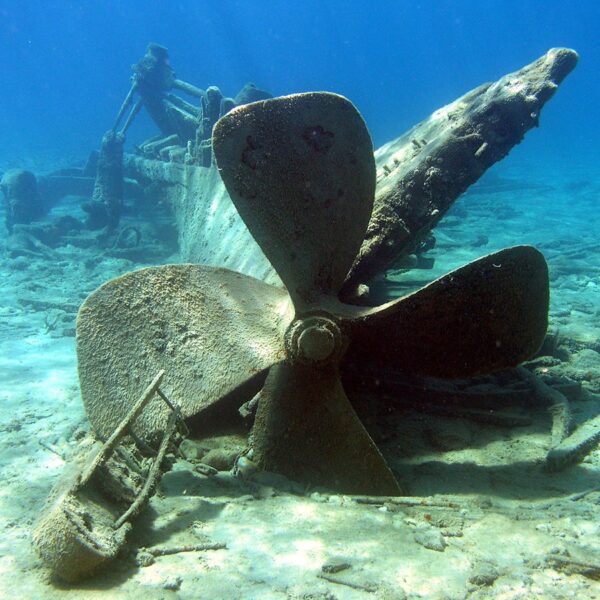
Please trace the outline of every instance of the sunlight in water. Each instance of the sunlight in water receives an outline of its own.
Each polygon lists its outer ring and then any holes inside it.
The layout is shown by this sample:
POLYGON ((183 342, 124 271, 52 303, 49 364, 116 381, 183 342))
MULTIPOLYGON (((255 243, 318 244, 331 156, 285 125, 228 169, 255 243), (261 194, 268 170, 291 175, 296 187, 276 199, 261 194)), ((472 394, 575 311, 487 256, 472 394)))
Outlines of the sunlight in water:
POLYGON ((314 503, 308 503, 304 504, 300 502, 299 504, 292 506, 292 513, 295 519, 303 519, 303 520, 316 518, 318 515, 318 505, 314 503))
POLYGON ((311 540, 297 540, 293 542, 293 551, 286 553, 280 553, 274 560, 275 566, 292 566, 307 569, 316 569, 320 567, 324 561, 326 553, 326 546, 323 541, 311 540))

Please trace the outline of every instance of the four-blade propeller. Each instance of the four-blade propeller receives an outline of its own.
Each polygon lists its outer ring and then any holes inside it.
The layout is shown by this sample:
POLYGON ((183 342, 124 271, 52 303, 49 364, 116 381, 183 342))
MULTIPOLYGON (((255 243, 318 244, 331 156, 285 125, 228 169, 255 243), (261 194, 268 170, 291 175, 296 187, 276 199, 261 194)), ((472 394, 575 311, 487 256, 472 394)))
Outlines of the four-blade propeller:
MULTIPOLYGON (((238 211, 286 287, 286 291, 230 271, 192 265, 176 265, 140 270, 105 284, 86 301, 79 314, 77 334, 80 380, 87 413, 96 432, 105 437, 149 371, 165 368, 173 383, 169 393, 188 417, 241 388, 259 373, 268 372, 260 396, 251 438, 253 460, 262 467, 304 483, 347 493, 394 495, 400 492, 396 479, 354 411, 340 382, 339 366, 344 359, 365 360, 419 374, 446 377, 465 377, 513 366, 534 354, 543 340, 547 326, 548 278, 546 263, 540 253, 528 245, 509 248, 470 263, 410 295, 380 307, 366 308, 340 303, 338 294, 362 243, 373 206, 375 167, 371 141, 364 121, 348 99, 329 93, 305 93, 239 106, 221 119, 213 131, 213 146, 220 174, 238 211)), ((157 435, 166 416, 159 402, 151 407, 139 433, 145 436, 157 435)))

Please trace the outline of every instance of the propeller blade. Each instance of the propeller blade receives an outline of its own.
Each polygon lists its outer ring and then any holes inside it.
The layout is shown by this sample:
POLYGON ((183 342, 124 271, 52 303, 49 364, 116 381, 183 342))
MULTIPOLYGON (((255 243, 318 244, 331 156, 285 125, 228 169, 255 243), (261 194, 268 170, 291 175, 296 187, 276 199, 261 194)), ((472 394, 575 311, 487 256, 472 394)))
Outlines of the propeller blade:
MULTIPOLYGON (((286 292, 247 276, 227 270, 187 264, 155 267, 140 270, 109 281, 89 296, 80 309, 77 321, 77 346, 79 377, 85 409, 95 432, 102 438, 108 437, 127 413, 149 380, 162 368, 167 372, 161 387, 167 396, 178 405, 184 417, 195 415, 283 358, 282 336, 293 315, 293 308, 286 292)), ((134 430, 140 437, 151 438, 161 435, 170 412, 159 398, 150 402, 136 422, 134 430)))
POLYGON ((346 356, 346 360, 374 362, 383 368, 394 367, 407 372, 437 377, 458 378, 473 376, 515 366, 534 355, 543 341, 547 327, 549 296, 548 270, 543 255, 532 246, 516 246, 485 256, 442 277, 416 292, 380 307, 364 311, 362 316, 344 321, 350 332, 351 343, 346 356))
POLYGON ((243 220, 286 286, 297 309, 313 303, 320 294, 337 294, 361 246, 372 211, 376 173, 371 139, 362 117, 348 100, 335 94, 319 92, 293 95, 254 103, 237 107, 219 120, 213 131, 213 147, 220 173, 231 198, 243 220))
POLYGON ((253 459, 264 469, 282 474, 294 480, 308 485, 324 487, 342 493, 381 495, 400 495, 400 488, 381 454, 356 415, 341 385, 337 367, 319 368, 285 362, 272 367, 260 394, 258 408, 252 433, 253 459))

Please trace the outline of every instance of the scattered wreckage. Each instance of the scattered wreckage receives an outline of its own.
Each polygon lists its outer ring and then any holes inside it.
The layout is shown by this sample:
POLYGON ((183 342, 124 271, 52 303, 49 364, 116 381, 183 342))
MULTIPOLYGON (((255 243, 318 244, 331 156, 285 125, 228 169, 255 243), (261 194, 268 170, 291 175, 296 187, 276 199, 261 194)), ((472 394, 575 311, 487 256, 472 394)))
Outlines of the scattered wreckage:
POLYGON ((45 564, 69 582, 87 577, 120 550, 131 520, 150 495, 178 422, 199 423, 205 415, 239 409, 252 423, 248 446, 238 461, 238 470, 262 469, 284 475, 309 487, 320 487, 342 493, 388 496, 401 495, 401 487, 343 391, 364 366, 386 373, 462 379, 511 367, 551 409, 553 425, 548 467, 561 468, 591 447, 598 439, 569 437, 568 400, 519 364, 535 355, 547 335, 548 275, 543 255, 530 246, 515 246, 481 258, 406 296, 375 307, 367 285, 389 268, 427 268, 423 255, 432 229, 461 194, 538 124, 539 112, 578 61, 575 51, 554 49, 521 70, 473 90, 374 153, 366 125, 352 104, 341 96, 320 92, 273 98, 249 85, 234 99, 224 98, 217 88, 202 90, 175 77, 164 48, 152 44, 143 59, 133 67, 132 86, 92 166, 77 174, 49 176, 50 189, 61 176, 64 190, 85 184, 91 198, 101 244, 118 235, 126 185, 153 189, 174 209, 182 264, 141 269, 103 284, 82 305, 77 321, 77 351, 82 397, 97 443, 75 475, 55 489, 33 535, 45 564), (143 106, 162 132, 129 154, 122 153, 126 131, 143 106), (192 96, 193 104, 172 93, 174 89, 192 96), (159 374, 135 404, 152 373, 159 374), (123 487, 123 473, 136 484, 123 487))

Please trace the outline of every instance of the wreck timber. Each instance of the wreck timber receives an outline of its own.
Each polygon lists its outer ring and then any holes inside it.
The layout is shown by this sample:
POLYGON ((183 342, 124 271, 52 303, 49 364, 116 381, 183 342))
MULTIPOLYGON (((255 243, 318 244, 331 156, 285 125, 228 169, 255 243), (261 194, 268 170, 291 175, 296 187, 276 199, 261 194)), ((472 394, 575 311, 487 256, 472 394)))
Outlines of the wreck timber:
POLYGON ((144 182, 160 183, 161 193, 174 210, 179 234, 179 245, 182 261, 226 268, 248 275, 272 284, 280 284, 280 280, 258 245, 246 227, 229 197, 216 166, 204 167, 173 162, 158 161, 127 154, 124 158, 124 168, 126 176, 144 182))
MULTIPOLYGON (((406 133, 379 148, 375 153, 377 169, 377 184, 374 207, 366 237, 342 292, 346 298, 351 298, 357 286, 381 275, 411 253, 438 222, 462 193, 522 140, 527 131, 538 125, 540 111, 564 79, 576 67, 578 56, 574 50, 553 48, 536 61, 490 84, 484 84, 438 110, 406 133)), ((172 205, 177 220, 182 261, 229 268, 271 283, 278 283, 278 277, 240 218, 227 193, 215 166, 204 167, 178 162, 166 162, 126 154, 124 161, 125 176, 143 183, 159 184, 165 200, 172 205)))
POLYGON ((367 233, 360 252, 347 280, 346 290, 367 282, 395 264, 398 260, 414 251, 416 247, 440 220, 460 195, 480 178, 487 169, 506 156, 513 147, 522 141, 526 132, 538 125, 541 108, 554 94, 559 85, 577 64, 578 56, 574 50, 559 48, 550 50, 537 60, 518 71, 504 76, 496 82, 482 85, 437 111, 403 135, 379 148, 375 154, 378 169, 375 202, 367 233))

